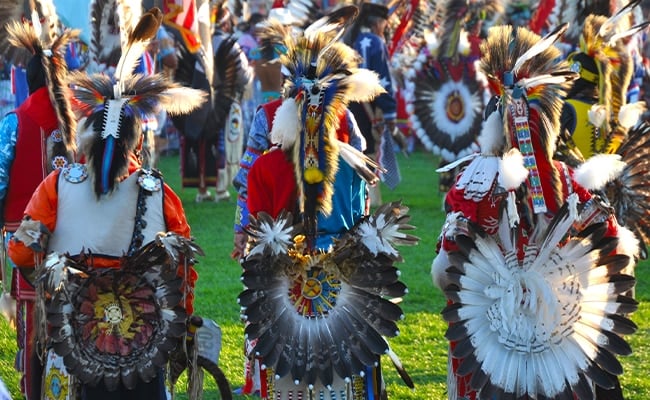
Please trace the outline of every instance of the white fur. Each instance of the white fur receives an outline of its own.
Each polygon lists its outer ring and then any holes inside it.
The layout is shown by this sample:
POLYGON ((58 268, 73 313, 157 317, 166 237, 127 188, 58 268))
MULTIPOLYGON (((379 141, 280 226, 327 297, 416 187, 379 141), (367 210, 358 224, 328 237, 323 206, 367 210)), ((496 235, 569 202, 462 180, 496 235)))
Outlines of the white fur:
POLYGON ((523 157, 519 150, 514 148, 504 154, 503 158, 499 160, 499 173, 498 180, 500 185, 508 191, 513 190, 520 186, 528 176, 529 172, 524 165, 523 157))
POLYGON ((160 105, 168 114, 175 115, 186 114, 195 109, 207 100, 207 94, 204 90, 194 89, 187 87, 171 87, 163 92, 160 98, 160 105))
POLYGON ((606 184, 620 175, 626 165, 621 159, 621 155, 611 154, 597 154, 586 161, 577 168, 574 175, 575 181, 586 189, 591 190, 601 189, 606 184))
POLYGON ((281 145, 284 149, 293 146, 300 133, 300 124, 296 122, 299 121, 299 110, 297 104, 293 98, 289 98, 284 100, 277 110, 275 115, 271 132, 271 139, 272 143, 281 145))
POLYGON ((500 113, 495 111, 483 123, 481 131, 477 139, 479 145, 482 153, 492 155, 497 154, 499 150, 503 147, 505 140, 504 136, 503 123, 500 113))
POLYGON ((445 270, 450 266, 449 258, 446 251, 441 249, 438 255, 434 259, 432 263, 431 272, 432 281, 434 285, 442 291, 444 290, 446 286, 450 283, 446 278, 445 270))

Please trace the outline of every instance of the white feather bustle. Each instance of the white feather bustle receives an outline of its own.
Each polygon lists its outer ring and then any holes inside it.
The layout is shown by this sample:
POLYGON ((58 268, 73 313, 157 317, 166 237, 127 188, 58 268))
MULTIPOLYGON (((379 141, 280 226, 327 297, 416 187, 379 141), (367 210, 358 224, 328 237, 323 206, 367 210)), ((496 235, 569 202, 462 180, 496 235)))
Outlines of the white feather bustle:
POLYGON ((529 172, 526 168, 524 164, 523 156, 517 148, 513 148, 508 151, 504 155, 499 161, 499 172, 498 179, 499 185, 509 191, 516 189, 523 183, 528 176, 529 172))
POLYGON ((640 255, 640 245, 638 237, 629 229, 623 226, 617 226, 617 236, 619 240, 616 250, 616 254, 622 254, 630 256, 630 261, 626 267, 622 271, 622 273, 634 276, 634 269, 637 261, 640 255))
POLYGON ((574 175, 575 181, 586 189, 591 190, 601 189, 606 184, 620 175, 627 164, 621 160, 621 155, 611 154, 597 154, 586 161, 577 168, 574 175))
POLYGON ((496 155, 503 147, 505 143, 505 139, 502 120, 499 112, 492 112, 484 122, 482 127, 481 132, 477 138, 477 141, 483 154, 496 155))
POLYGON ((282 103, 277 110, 273 122, 273 126, 271 132, 271 142, 280 145, 285 149, 293 146, 300 134, 300 124, 295 121, 299 121, 299 110, 297 104, 293 98, 287 98, 282 103))

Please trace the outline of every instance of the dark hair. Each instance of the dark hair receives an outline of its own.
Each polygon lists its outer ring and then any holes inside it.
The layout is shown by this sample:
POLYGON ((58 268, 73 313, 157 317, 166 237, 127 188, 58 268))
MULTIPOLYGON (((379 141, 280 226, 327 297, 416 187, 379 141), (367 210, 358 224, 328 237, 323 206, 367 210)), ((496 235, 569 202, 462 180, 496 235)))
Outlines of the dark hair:
POLYGON ((28 85, 28 89, 30 94, 42 87, 46 86, 46 81, 45 70, 40 56, 33 56, 29 61, 26 67, 26 76, 28 85))

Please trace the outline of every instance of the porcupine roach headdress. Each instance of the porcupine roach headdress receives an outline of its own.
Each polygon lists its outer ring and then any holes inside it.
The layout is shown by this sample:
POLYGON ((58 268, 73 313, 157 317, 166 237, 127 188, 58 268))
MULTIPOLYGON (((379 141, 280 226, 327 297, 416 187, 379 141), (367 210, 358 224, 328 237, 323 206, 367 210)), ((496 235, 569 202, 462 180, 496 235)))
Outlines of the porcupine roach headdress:
MULTIPOLYGON (((50 11, 42 14, 36 8, 32 13, 33 19, 31 24, 27 19, 21 22, 13 21, 5 26, 8 42, 17 48, 28 50, 33 58, 39 59, 43 67, 50 100, 56 113, 58 121, 58 132, 48 142, 48 159, 52 161, 47 165, 48 171, 65 166, 68 162, 73 162, 76 149, 75 130, 76 130, 75 119, 71 111, 70 103, 66 94, 67 88, 64 82, 68 73, 67 66, 64 58, 66 47, 70 41, 76 40, 80 31, 67 29, 58 35, 58 19, 55 11, 49 9, 44 4, 38 9, 50 11), (40 14, 45 18, 41 21, 40 14)), ((20 53, 9 53, 14 55, 13 62, 21 59, 20 53)))
POLYGON ((142 121, 145 116, 154 114, 160 106, 172 115, 186 113, 198 106, 205 98, 205 92, 182 87, 157 74, 148 76, 134 75, 133 71, 148 43, 155 35, 163 18, 160 9, 154 8, 142 15, 139 22, 128 35, 128 39, 116 68, 114 76, 99 74, 90 75, 76 72, 70 75, 70 81, 73 85, 73 106, 84 120, 81 127, 81 151, 85 154, 89 172, 93 178, 95 192, 98 197, 111 191, 119 179, 127 173, 130 157, 140 143, 142 121))
POLYGON ((555 143, 559 130, 559 120, 562 104, 562 98, 568 86, 577 76, 564 61, 559 61, 561 53, 553 44, 567 28, 566 23, 542 38, 526 29, 507 26, 497 26, 490 29, 488 37, 481 45, 482 58, 480 66, 488 78, 488 82, 496 95, 486 109, 486 120, 478 140, 483 152, 500 155, 512 148, 519 149, 529 172, 526 187, 532 200, 533 213, 555 212, 563 202, 559 174, 552 161, 555 143))
POLYGON ((337 134, 340 118, 350 101, 367 101, 383 91, 376 74, 368 70, 358 68, 358 56, 353 49, 338 41, 348 23, 358 13, 355 6, 346 6, 315 22, 307 28, 302 36, 296 38, 288 36, 283 44, 287 51, 281 56, 281 61, 289 77, 285 86, 285 98, 276 115, 271 133, 272 142, 281 144, 286 152, 292 145, 296 177, 300 194, 300 205, 308 235, 315 233, 316 213, 321 212, 327 215, 331 212, 332 187, 340 155, 363 177, 375 183, 376 179, 365 166, 366 160, 359 151, 355 153, 353 148, 338 141, 337 134))
MULTIPOLYGON (((582 53, 594 61, 596 65, 596 71, 590 70, 580 63, 573 63, 572 68, 580 73, 582 79, 592 82, 598 87, 598 105, 593 106, 590 115, 590 121, 600 130, 600 134, 605 136, 606 147, 615 135, 624 137, 629 126, 623 120, 632 118, 636 122, 642 110, 635 106, 626 106, 626 100, 627 90, 633 74, 633 62, 625 43, 621 40, 646 28, 650 22, 646 22, 630 27, 630 12, 639 4, 641 0, 634 0, 610 17, 590 14, 585 21, 584 26, 580 39, 580 51, 569 56, 569 59, 577 60, 582 53), (622 116, 636 108, 636 118, 622 116)), ((598 152, 603 152, 607 149, 594 149, 598 152)))

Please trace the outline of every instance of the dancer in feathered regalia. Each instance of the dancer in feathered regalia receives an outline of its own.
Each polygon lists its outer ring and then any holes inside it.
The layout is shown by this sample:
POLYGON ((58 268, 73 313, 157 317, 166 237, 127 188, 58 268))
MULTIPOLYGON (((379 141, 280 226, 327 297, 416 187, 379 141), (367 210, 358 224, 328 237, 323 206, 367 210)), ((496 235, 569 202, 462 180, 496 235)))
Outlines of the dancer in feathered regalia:
POLYGON ((650 238, 650 206, 648 202, 646 178, 649 153, 647 133, 650 127, 647 123, 641 123, 641 116, 648 106, 643 102, 628 102, 627 97, 629 85, 633 77, 633 60, 626 42, 631 37, 638 34, 649 25, 648 21, 631 27, 630 17, 640 2, 636 0, 629 3, 611 16, 589 15, 585 21, 578 51, 570 54, 568 58, 572 69, 580 74, 570 90, 563 106, 561 121, 562 128, 558 143, 557 157, 575 165, 584 163, 596 166, 603 163, 603 157, 599 154, 617 154, 622 162, 614 180, 601 187, 589 187, 589 189, 602 191, 614 208, 619 223, 629 228, 639 240, 641 257, 647 258, 646 246, 650 238))
MULTIPOLYGON (((34 191, 47 174, 56 169, 65 167, 74 162, 76 147, 75 122, 66 93, 65 79, 68 72, 64 54, 69 43, 76 40, 79 32, 75 30, 60 30, 59 22, 52 4, 45 2, 32 3, 31 8, 23 9, 27 4, 14 2, 0 5, 0 22, 3 31, 0 37, 0 48, 14 63, 26 66, 29 97, 17 108, 3 117, 0 124, 0 199, 2 203, 3 241, 5 232, 10 238, 20 225, 24 210, 34 191), (11 49, 4 49, 7 44, 13 45, 11 49)), ((20 387, 22 393, 29 399, 34 397, 28 384, 31 374, 31 365, 29 357, 32 352, 33 321, 31 317, 33 313, 35 292, 33 285, 14 267, 12 273, 12 296, 17 300, 12 314, 16 317, 16 335, 18 347, 15 366, 21 374, 20 387)))
POLYGON ((16 265, 35 274, 33 283, 37 284, 35 355, 43 374, 33 373, 34 387, 43 391, 34 398, 49 399, 166 399, 163 369, 170 351, 179 345, 186 332, 186 317, 193 309, 193 287, 197 277, 192 265, 200 249, 190 241, 190 230, 179 198, 163 181, 159 172, 142 168, 140 155, 143 141, 142 120, 162 107, 172 114, 189 112, 205 99, 203 92, 181 87, 159 75, 143 76, 132 72, 149 42, 155 35, 162 19, 160 10, 152 9, 130 30, 114 75, 74 73, 69 78, 73 106, 80 120, 80 149, 87 164, 74 164, 50 174, 37 188, 25 210, 26 215, 9 246, 9 255, 16 265))
POLYGON ((414 244, 418 239, 400 230, 411 229, 406 208, 398 202, 382 205, 373 216, 364 216, 365 184, 362 177, 376 184, 377 178, 365 165, 370 160, 347 143, 347 138, 337 129, 348 102, 368 100, 381 91, 377 74, 358 68, 358 58, 352 49, 337 41, 348 22, 356 13, 356 6, 345 7, 314 23, 299 37, 289 37, 285 43, 287 51, 282 57, 289 74, 285 98, 276 113, 270 138, 278 147, 259 157, 250 170, 248 203, 252 218, 246 229, 251 238, 250 251, 242 262, 244 290, 238 298, 247 324, 245 331, 248 339, 257 339, 250 357, 259 357, 266 379, 262 386, 262 398, 269 399, 321 398, 333 400, 386 398, 381 378, 380 355, 389 354, 407 380, 411 382, 384 337, 398 334, 397 320, 402 317, 402 311, 390 298, 402 296, 406 289, 394 264, 402 259, 394 246, 398 244, 414 244))
MULTIPOLYGON (((633 277, 620 272, 635 261, 623 238, 626 230, 618 225, 610 208, 583 187, 589 183, 583 170, 573 171, 564 164, 553 160, 554 146, 558 134, 562 95, 576 77, 553 44, 566 29, 565 24, 542 38, 524 28, 493 27, 482 47, 481 67, 497 95, 489 103, 480 139, 481 151, 464 171, 446 197, 448 216, 440 237, 440 249, 431 269, 435 284, 444 291, 449 303, 442 315, 450 324, 445 336, 450 340, 448 399, 540 398, 551 399, 594 399, 594 392, 615 387, 623 368, 615 356, 630 354, 631 348, 620 335, 633 333, 637 326, 624 315, 636 310, 636 302, 623 294, 636 284, 633 277)), ((598 393, 599 398, 617 398, 598 393)))

